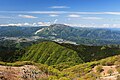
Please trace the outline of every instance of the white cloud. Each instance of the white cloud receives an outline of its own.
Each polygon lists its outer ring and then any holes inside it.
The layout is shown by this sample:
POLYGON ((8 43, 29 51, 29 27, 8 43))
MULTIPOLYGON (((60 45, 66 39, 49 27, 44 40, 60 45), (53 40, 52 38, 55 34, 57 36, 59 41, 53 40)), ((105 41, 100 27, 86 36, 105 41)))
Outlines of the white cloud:
MULTIPOLYGON (((120 12, 84 12, 70 11, 0 11, 0 13, 9 13, 13 14, 14 13, 25 14, 29 13, 34 14, 82 14, 85 15, 83 14, 90 15, 105 15, 103 14, 110 15, 120 15, 120 12)), ((64 8, 66 6, 61 6, 61 9, 63 7, 64 8)), ((54 5, 53 7, 55 7, 54 5)), ((57 6, 56 7, 57 9, 57 6)), ((59 6, 59 8, 60 8, 60 7, 59 6)))
POLYGON ((23 25, 19 23, 15 24, 11 23, 9 24, 0 24, 0 26, 21 26, 23 25))
POLYGON ((27 13, 40 14, 76 14, 79 15, 77 14, 88 15, 120 15, 120 12, 79 12, 73 11, 75 12, 69 11, 30 11, 28 12, 24 12, 22 13, 27 13))
POLYGON ((38 26, 48 26, 52 24, 49 22, 38 22, 38 24, 37 22, 38 26))
POLYGON ((19 17, 24 18, 39 18, 34 16, 28 15, 20 15, 22 14, 18 15, 19 17))
POLYGON ((60 9, 67 8, 71 8, 67 6, 52 6, 49 8, 56 9, 60 9))
POLYGON ((26 13, 38 14, 64 14, 68 12, 64 11, 30 11, 32 12, 28 12, 26 13))
POLYGON ((106 14, 115 15, 120 15, 120 12, 106 12, 106 14))
POLYGON ((100 20, 104 18, 99 17, 83 17, 82 19, 94 20, 100 20))
POLYGON ((66 25, 74 27, 83 27, 96 28, 120 28, 120 24, 97 24, 93 23, 89 24, 75 24, 63 23, 66 25))
POLYGON ((0 26, 32 26, 30 27, 38 26, 38 24, 34 23, 12 23, 8 24, 0 24, 0 26))
POLYGON ((104 18, 98 17, 83 17, 77 14, 72 14, 67 16, 70 18, 77 18, 81 17, 81 19, 92 20, 100 20, 104 18))
POLYGON ((68 15, 68 17, 75 18, 79 18, 81 16, 76 14, 70 14, 72 15, 68 15))
POLYGON ((58 17, 60 15, 53 14, 48 15, 51 17, 58 17))
MULTIPOLYGON (((75 24, 63 23, 66 25, 73 27, 87 27, 91 28, 89 27, 96 28, 120 28, 120 24, 106 24, 108 23, 104 24, 97 24, 93 23, 89 24, 75 24)), ((48 22, 39 22, 37 23, 16 23, 4 24, 0 24, 0 26, 24 26, 29 27, 42 26, 49 26, 54 23, 48 22)), ((56 23, 57 19, 53 22, 56 23)))

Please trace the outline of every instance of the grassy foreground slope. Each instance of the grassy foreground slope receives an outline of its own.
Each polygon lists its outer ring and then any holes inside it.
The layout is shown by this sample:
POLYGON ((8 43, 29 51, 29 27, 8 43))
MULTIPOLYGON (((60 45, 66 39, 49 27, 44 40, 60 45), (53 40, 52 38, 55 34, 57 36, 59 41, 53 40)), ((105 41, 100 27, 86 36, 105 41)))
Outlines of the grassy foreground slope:
POLYGON ((63 63, 67 62, 75 64, 76 63, 81 63, 83 62, 81 58, 78 56, 77 52, 73 50, 60 45, 54 42, 41 42, 41 43, 33 45, 34 46, 29 47, 26 51, 25 56, 24 54, 22 58, 21 59, 21 60, 28 61, 32 61, 40 63, 49 65, 53 65, 61 63, 63 63))
POLYGON ((96 80, 100 78, 101 77, 102 77, 99 73, 93 72, 93 68, 98 65, 107 66, 115 65, 119 65, 118 67, 120 68, 120 55, 116 56, 115 56, 104 59, 97 61, 85 63, 73 66, 74 67, 67 68, 61 71, 58 70, 50 66, 44 65, 46 64, 35 63, 31 61, 22 61, 24 62, 19 61, 14 63, 8 63, 0 62, 0 65, 9 66, 16 66, 18 67, 26 65, 33 65, 38 67, 42 72, 43 73, 48 74, 46 75, 50 75, 45 79, 38 79, 41 80, 96 80))
MULTIPOLYGON (((99 65, 104 66, 111 66, 109 67, 113 66, 117 66, 115 67, 119 69, 117 69, 118 73, 116 74, 120 74, 120 55, 118 55, 116 56, 109 57, 98 61, 89 62, 82 64, 76 65, 72 67, 64 69, 65 70, 61 71, 67 75, 66 77, 68 77, 73 80, 75 79, 76 80, 96 80, 100 78, 100 77, 104 77, 101 75, 99 74, 101 73, 95 72, 93 70, 94 67, 99 65)), ((104 79, 99 79, 102 80, 104 79)), ((110 76, 109 74, 108 76, 110 76)), ((118 80, 120 80, 119 78, 118 80)))

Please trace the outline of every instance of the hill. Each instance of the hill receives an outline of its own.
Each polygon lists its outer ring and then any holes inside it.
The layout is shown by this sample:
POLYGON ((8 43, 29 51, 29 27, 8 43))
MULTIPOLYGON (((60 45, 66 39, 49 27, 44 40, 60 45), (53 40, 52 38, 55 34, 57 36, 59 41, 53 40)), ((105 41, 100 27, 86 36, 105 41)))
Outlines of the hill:
POLYGON ((118 46, 112 45, 97 46, 82 45, 76 45, 72 44, 62 43, 63 44, 59 44, 61 45, 68 48, 73 50, 77 52, 80 58, 85 62, 96 61, 97 60, 104 59, 104 58, 116 55, 119 55, 120 53, 120 49, 118 44, 118 46))
POLYGON ((66 44, 62 44, 64 43, 60 44, 55 42, 45 41, 46 42, 41 42, 37 44, 35 44, 29 47, 24 51, 22 52, 24 52, 21 59, 23 61, 33 61, 39 63, 50 65, 51 65, 55 68, 60 69, 58 70, 63 70, 65 68, 69 68, 67 67, 73 66, 77 64, 83 63, 84 62, 88 62, 95 61, 109 57, 116 55, 119 55, 120 51, 119 47, 113 46, 94 46, 80 45, 66 44))
POLYGON ((81 63, 83 62, 81 58, 78 56, 77 52, 73 50, 62 46, 54 42, 42 42, 38 44, 36 44, 30 47, 25 51, 25 55, 22 56, 24 57, 20 58, 25 61, 32 61, 45 64, 49 65, 53 65, 61 63, 69 63, 76 64, 81 63))

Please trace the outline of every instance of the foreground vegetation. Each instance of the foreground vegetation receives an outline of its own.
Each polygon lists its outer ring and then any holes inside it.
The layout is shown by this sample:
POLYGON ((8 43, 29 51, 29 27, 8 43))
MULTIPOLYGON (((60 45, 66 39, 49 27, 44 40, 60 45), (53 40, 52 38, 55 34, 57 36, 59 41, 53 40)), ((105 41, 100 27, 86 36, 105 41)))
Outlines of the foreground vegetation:
MULTIPOLYGON (((102 68, 100 68, 99 67, 98 72, 93 72, 93 68, 96 66, 100 65, 102 66, 106 66, 117 65, 117 69, 119 73, 120 71, 120 63, 119 65, 120 61, 120 56, 118 55, 119 56, 115 56, 104 59, 98 61, 90 62, 82 64, 76 65, 72 67, 66 68, 60 71, 60 70, 53 68, 53 66, 49 66, 44 64, 37 63, 30 61, 22 61, 22 62, 20 61, 12 63, 2 62, 0 62, 0 65, 7 66, 17 66, 17 67, 25 65, 34 65, 38 67, 39 67, 40 70, 45 73, 49 75, 49 77, 45 79, 41 79, 44 80, 75 80, 73 79, 78 80, 95 80, 101 77, 99 70, 102 68)), ((110 72, 109 74, 111 74, 110 72)))

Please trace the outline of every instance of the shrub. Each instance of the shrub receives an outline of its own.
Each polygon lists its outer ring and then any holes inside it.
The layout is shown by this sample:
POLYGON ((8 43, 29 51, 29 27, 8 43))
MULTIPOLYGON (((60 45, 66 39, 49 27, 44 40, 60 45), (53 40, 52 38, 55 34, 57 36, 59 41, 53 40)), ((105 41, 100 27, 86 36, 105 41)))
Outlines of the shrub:
POLYGON ((84 80, 96 80, 97 78, 97 77, 96 73, 92 72, 89 73, 84 76, 84 80))
POLYGON ((58 80, 69 80, 71 79, 64 77, 62 77, 58 80))
POLYGON ((104 70, 103 69, 102 65, 98 65, 96 68, 96 72, 100 73, 104 70))
POLYGON ((106 72, 111 76, 112 75, 114 71, 111 69, 110 69, 106 72))
POLYGON ((120 72, 120 66, 117 66, 116 68, 118 72, 119 74, 120 72))
POLYGON ((50 76, 49 75, 48 80, 56 80, 59 79, 55 76, 50 76))

